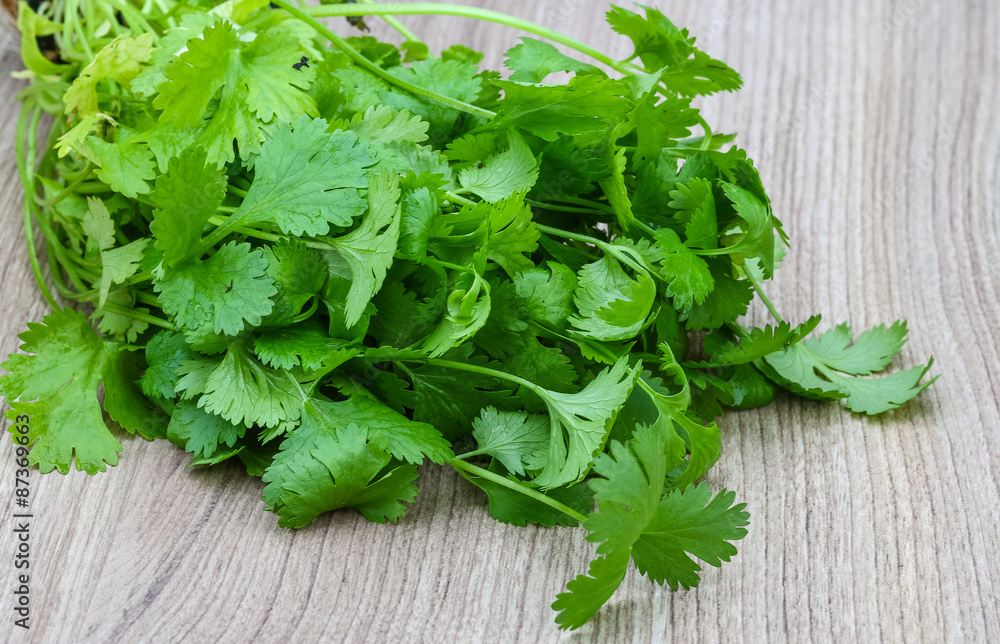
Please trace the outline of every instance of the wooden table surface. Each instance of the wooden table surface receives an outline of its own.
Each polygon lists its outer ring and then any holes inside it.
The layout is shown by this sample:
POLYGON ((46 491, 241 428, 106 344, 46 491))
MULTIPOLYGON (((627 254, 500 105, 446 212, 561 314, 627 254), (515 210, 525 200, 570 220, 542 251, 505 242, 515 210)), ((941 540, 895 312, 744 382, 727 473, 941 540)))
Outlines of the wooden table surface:
MULTIPOLYGON (((769 293, 776 306, 792 321, 820 312, 824 328, 846 319, 857 329, 905 317, 912 332, 899 363, 907 368, 933 354, 941 381, 902 409, 873 418, 855 417, 838 406, 782 397, 767 408, 723 417, 723 458, 707 478, 712 486, 735 489, 751 513, 751 526, 733 563, 707 570, 698 589, 676 593, 650 585, 633 570, 614 600, 588 625, 573 635, 557 632, 549 605, 568 580, 585 569, 593 550, 580 529, 516 528, 491 521, 481 494, 441 467, 423 467, 419 500, 397 525, 372 525, 350 512, 324 516, 304 531, 281 530, 260 503, 261 484, 234 467, 188 469, 187 455, 167 443, 125 437, 121 464, 98 476, 32 473, 31 630, 13 627, 13 510, 0 521, 0 638, 32 642, 396 641, 411 642, 890 641, 1000 641, 1000 370, 1000 40, 1000 5, 994 0, 845 0, 837 3, 794 0, 662 0, 658 6, 677 24, 689 27, 706 50, 743 73, 745 89, 700 103, 716 129, 739 132, 792 239, 791 250, 769 293)), ((0 258, 0 352, 15 350, 17 334, 48 311, 32 280, 20 228, 21 204, 13 153, 17 54, 8 49, 0 62, 0 258)), ((604 2, 577 0, 482 0, 476 3, 546 24, 624 57, 631 49, 603 23, 604 2)), ((403 18, 437 49, 453 42, 474 42, 494 67, 521 33, 460 19, 403 18)), ((0 452, 0 497, 13 507, 13 452, 8 441, 0 452)))

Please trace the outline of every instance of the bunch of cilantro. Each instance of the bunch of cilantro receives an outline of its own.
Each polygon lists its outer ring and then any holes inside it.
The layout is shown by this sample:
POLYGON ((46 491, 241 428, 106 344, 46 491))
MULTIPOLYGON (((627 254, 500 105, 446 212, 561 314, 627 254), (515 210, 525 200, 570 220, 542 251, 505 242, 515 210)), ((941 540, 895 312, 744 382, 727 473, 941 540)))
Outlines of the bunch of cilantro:
POLYGON ((721 456, 717 417, 725 410, 767 405, 780 387, 811 398, 843 399, 851 411, 873 415, 898 406, 922 391, 928 365, 876 378, 903 346, 907 327, 901 322, 855 335, 845 324, 806 340, 818 317, 794 326, 780 319, 762 292, 788 242, 750 158, 705 123, 691 99, 741 86, 739 74, 701 51, 657 10, 610 9, 607 21, 634 44, 634 55, 621 62, 543 27, 479 9, 438 4, 331 4, 306 8, 257 0, 56 2, 39 14, 22 2, 19 18, 26 79, 18 142, 29 254, 41 290, 55 311, 21 335, 23 352, 9 356, 1 383, 11 421, 30 416, 30 460, 43 470, 98 472, 118 462, 118 429, 179 445, 197 466, 236 460, 263 482, 263 502, 283 527, 302 528, 324 512, 351 507, 373 522, 397 521, 417 495, 417 466, 426 460, 451 467, 487 494, 491 516, 515 525, 583 525, 598 556, 553 604, 561 628, 579 628, 612 596, 631 563, 652 581, 675 589, 699 583, 697 559, 717 567, 734 555, 749 517, 733 493, 697 483, 721 456), (543 40, 527 38, 505 54, 510 79, 477 68, 482 54, 459 44, 432 58, 423 42, 390 17, 407 41, 399 48, 367 36, 341 38, 317 18, 391 13, 453 13, 519 27, 583 54, 612 72, 571 57, 543 40), (773 314, 774 325, 748 329, 739 323, 756 293, 773 314), (33 237, 38 225, 55 292, 78 307, 61 308, 47 286, 33 237), (36 147, 43 112, 54 116, 44 148, 36 147), (553 72, 568 72, 566 83, 545 83, 553 72))

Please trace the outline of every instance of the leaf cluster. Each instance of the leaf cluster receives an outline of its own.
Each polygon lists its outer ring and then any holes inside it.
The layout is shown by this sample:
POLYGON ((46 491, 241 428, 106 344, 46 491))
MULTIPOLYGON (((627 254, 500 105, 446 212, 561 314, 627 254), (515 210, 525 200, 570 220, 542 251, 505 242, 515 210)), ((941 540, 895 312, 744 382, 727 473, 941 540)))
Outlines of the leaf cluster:
POLYGON ((632 564, 655 584, 689 588, 699 583, 697 559, 716 567, 734 555, 749 517, 730 491, 711 492, 700 480, 721 456, 720 414, 770 403, 778 387, 809 397, 844 400, 852 412, 875 414, 899 406, 927 387, 927 365, 873 379, 903 347, 906 324, 876 327, 855 337, 846 324, 805 340, 820 319, 747 329, 738 322, 777 267, 787 240, 752 161, 728 136, 710 131, 693 102, 697 97, 740 87, 739 74, 695 47, 693 38, 652 8, 641 14, 613 7, 607 21, 635 46, 628 61, 603 59, 612 73, 527 37, 506 53, 508 77, 477 67, 482 55, 460 44, 434 56, 412 39, 402 49, 367 36, 342 40, 301 9, 251 0, 222 3, 162 1, 140 13, 128 4, 96 26, 90 12, 21 9, 22 51, 32 87, 25 95, 25 115, 56 114, 49 145, 39 152, 29 117, 22 122, 25 199, 45 238, 55 290, 78 307, 60 307, 24 332, 0 382, 11 417, 32 416, 29 460, 43 470, 100 472, 119 460, 118 428, 171 442, 191 454, 192 467, 236 462, 264 482, 263 504, 283 527, 303 528, 325 513, 351 508, 374 522, 398 521, 416 497, 420 464, 450 465, 484 491, 491 516, 508 524, 582 525, 598 556, 554 603, 560 627, 579 628, 609 599, 632 564), (55 63, 39 53, 35 34, 52 34, 63 57, 55 63), (555 71, 570 75, 565 83, 546 83, 555 71))

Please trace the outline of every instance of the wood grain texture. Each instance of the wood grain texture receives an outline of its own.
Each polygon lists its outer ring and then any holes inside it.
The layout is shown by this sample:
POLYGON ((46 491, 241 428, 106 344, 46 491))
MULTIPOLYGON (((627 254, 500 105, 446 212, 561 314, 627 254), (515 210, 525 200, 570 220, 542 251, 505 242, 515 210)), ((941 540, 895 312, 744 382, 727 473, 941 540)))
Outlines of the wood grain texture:
MULTIPOLYGON (((821 312, 825 328, 843 319, 860 328, 905 317, 912 331, 901 362, 909 367, 933 353, 942 380, 904 408, 871 419, 852 416, 839 406, 783 397, 770 407, 723 417, 723 458, 707 479, 713 486, 735 489, 752 514, 750 531, 733 563, 705 571, 699 589, 676 593, 653 587, 633 570, 614 600, 589 625, 572 635, 556 632, 549 604, 593 554, 580 530, 506 527, 489 519, 481 496, 448 470, 423 468, 419 500, 398 525, 371 525, 353 513, 328 514, 303 531, 280 530, 259 500, 262 485, 233 467, 189 470, 186 455, 169 445, 124 437, 121 464, 96 477, 33 473, 32 628, 27 634, 10 626, 13 539, 6 507, 0 513, 1 638, 32 642, 185 641, 632 642, 801 641, 1000 642, 1000 486, 1000 189, 1000 5, 991 0, 849 0, 819 3, 790 0, 660 0, 659 7, 677 23, 688 26, 704 48, 742 72, 746 89, 702 102, 707 120, 722 131, 734 131, 756 162, 793 245, 769 293, 790 321, 821 312)), ((31 276, 20 229, 21 203, 12 150, 16 56, 8 51, 0 62, 0 252, 1 352, 16 349, 16 334, 47 311, 31 276)), ((541 22, 624 57, 631 51, 603 24, 604 3, 579 0, 491 0, 473 3, 541 22)), ((403 18, 434 47, 472 41, 495 67, 518 34, 504 28, 447 18, 403 18)), ((0 499, 13 499, 10 443, 0 451, 0 499)))

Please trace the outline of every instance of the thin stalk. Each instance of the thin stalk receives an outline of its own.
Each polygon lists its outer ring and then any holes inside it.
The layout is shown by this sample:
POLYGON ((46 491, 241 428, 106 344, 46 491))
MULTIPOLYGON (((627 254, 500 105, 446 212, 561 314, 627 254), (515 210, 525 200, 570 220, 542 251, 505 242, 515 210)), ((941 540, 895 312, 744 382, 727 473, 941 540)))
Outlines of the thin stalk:
POLYGON ((51 202, 45 202, 41 205, 52 206, 59 203, 68 196, 85 180, 89 177, 93 169, 93 163, 89 160, 84 169, 76 179, 66 186, 64 190, 59 193, 51 202))
MULTIPOLYGON (((393 16, 386 15, 382 17, 385 22, 394 29, 407 41, 420 43, 422 42, 416 34, 407 28, 393 16)), ((370 5, 374 4, 372 0, 360 0, 360 4, 370 5)))
POLYGON ((651 236, 654 236, 655 230, 650 226, 646 223, 642 221, 637 219, 635 223, 641 230, 645 232, 651 236))
POLYGON ((533 489, 504 477, 498 475, 483 468, 464 462, 458 458, 451 460, 449 464, 461 473, 466 473, 487 480, 511 490, 517 492, 546 505, 563 513, 580 523, 586 521, 587 517, 581 513, 533 489))
POLYGON ((778 324, 782 324, 784 321, 766 295, 760 283, 749 269, 743 272, 744 273, 754 289, 778 324))
POLYGON ((462 204, 463 205, 474 206, 478 203, 455 192, 451 191, 445 191, 445 196, 451 201, 462 204))
POLYGON ((431 261, 442 267, 461 272, 470 273, 474 273, 475 269, 468 266, 464 266, 432 258, 428 260, 431 261))
POLYGON ((592 200, 578 197, 566 196, 563 201, 600 210, 607 214, 616 214, 614 210, 611 206, 592 200))
POLYGON ((602 248, 607 243, 596 238, 559 229, 550 227, 542 224, 536 224, 537 229, 541 232, 555 236, 582 242, 602 248))
POLYGON ((401 362, 415 362, 457 370, 480 374, 505 380, 524 387, 544 397, 546 390, 534 383, 505 372, 500 371, 474 365, 454 361, 431 358, 410 358, 404 357, 397 360, 401 362))
MULTIPOLYGON (((410 3, 350 4, 326 5, 308 7, 309 14, 315 17, 323 17, 380 15, 448 15, 482 20, 522 30, 561 44, 584 54, 625 75, 633 75, 633 70, 603 53, 569 36, 526 20, 498 12, 474 7, 441 3, 410 3)), ((275 4, 286 5, 284 1, 279 1, 275 4)))
MULTIPOLYGON (((312 27, 354 61, 354 63, 389 84, 400 88, 416 96, 424 98, 463 112, 490 119, 496 116, 494 112, 433 92, 397 78, 387 72, 367 59, 342 38, 316 19, 316 16, 290 4, 284 0, 274 0, 273 4, 287 11, 312 27)), ((349 5, 361 9, 377 9, 381 7, 359 7, 359 5, 349 5)), ((365 15, 348 12, 336 15, 365 15)), ((335 7, 310 7, 311 10, 335 7)), ((372 16, 380 12, 373 11, 372 16)))
POLYGON ((297 324, 310 318, 318 309, 319 301, 319 297, 313 297, 311 300, 311 305, 306 311, 301 313, 292 320, 292 324, 297 324))
POLYGON ((175 330, 176 327, 168 321, 162 319, 148 314, 143 313, 132 308, 124 306, 111 302, 105 302, 104 306, 100 309, 106 312, 128 317, 170 330, 175 330))
POLYGON ((699 124, 703 129, 705 133, 699 147, 702 150, 707 150, 711 148, 713 133, 710 127, 703 117, 699 115, 697 118, 699 124))
POLYGON ((525 199, 525 203, 540 208, 558 212, 564 212, 577 214, 602 215, 608 214, 605 211, 578 207, 555 203, 545 203, 530 199, 525 199))
POLYGON ((41 108, 31 108, 27 104, 22 107, 17 124, 17 131, 22 133, 27 132, 26 136, 17 136, 15 142, 15 153, 18 171, 24 191, 23 220, 29 260, 37 283, 44 298, 54 310, 60 307, 46 284, 35 245, 33 220, 34 174, 37 130, 41 115, 41 108), (24 138, 28 138, 26 149, 24 138), (29 111, 31 116, 29 121, 29 111))
MULTIPOLYGON (((234 218, 217 215, 208 218, 208 223, 218 228, 202 241, 202 245, 206 250, 212 247, 223 237, 232 232, 274 243, 289 239, 288 236, 261 231, 247 226, 240 226, 238 222, 231 224, 234 218), (225 229, 225 233, 220 236, 215 235, 218 231, 225 229)), ((307 240, 304 245, 315 250, 333 250, 332 245, 307 240)), ((197 254, 203 254, 204 250, 197 254)))

